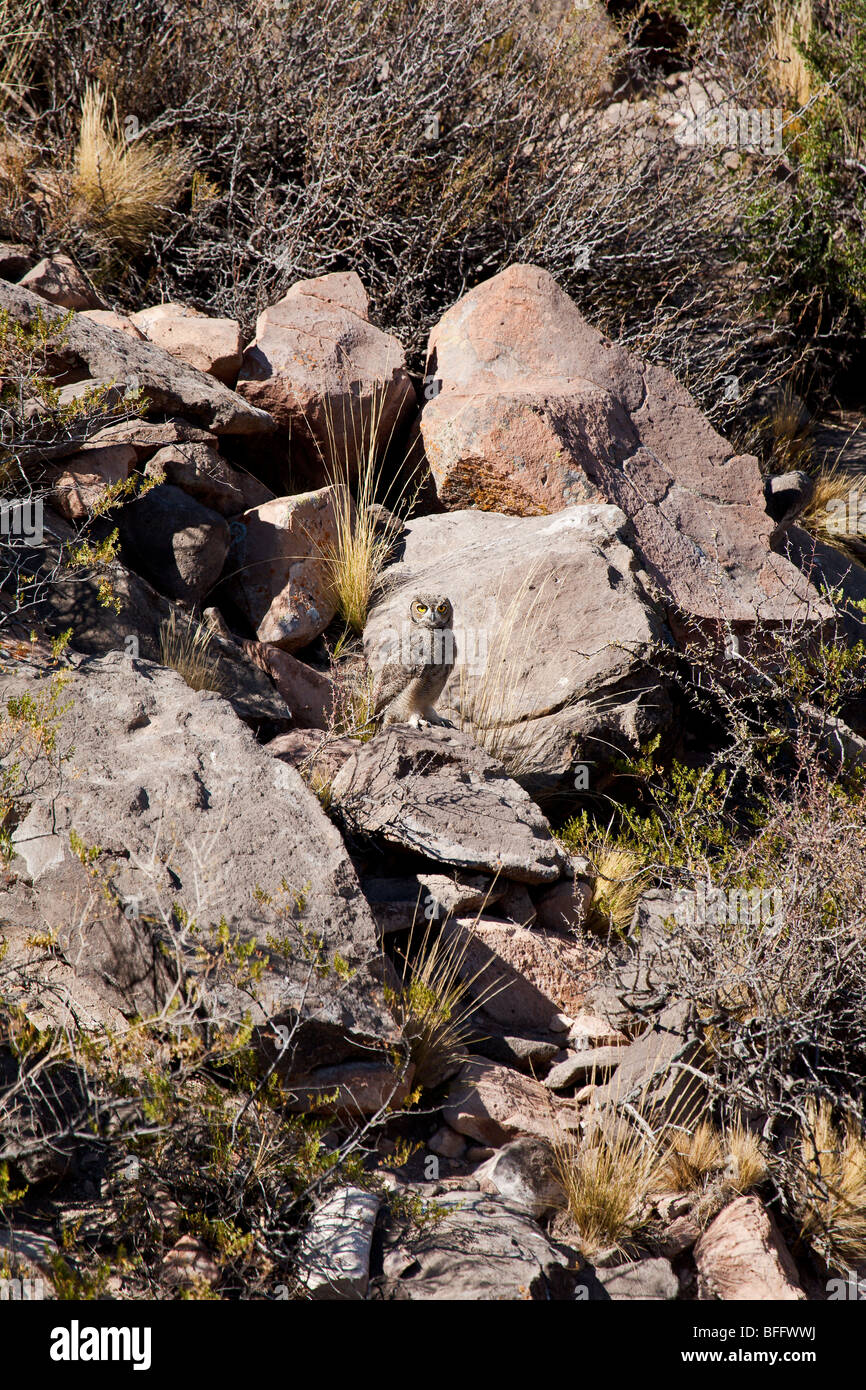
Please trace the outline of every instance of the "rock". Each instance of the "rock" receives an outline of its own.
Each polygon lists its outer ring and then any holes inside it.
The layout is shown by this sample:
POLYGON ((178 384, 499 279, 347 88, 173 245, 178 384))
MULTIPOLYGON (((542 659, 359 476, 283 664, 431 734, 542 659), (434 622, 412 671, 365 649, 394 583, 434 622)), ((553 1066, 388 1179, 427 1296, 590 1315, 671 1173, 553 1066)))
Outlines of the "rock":
MULTIPOLYGON (((320 1066, 308 1072, 301 1082, 294 1083, 292 1096, 286 1104, 287 1110, 293 1113, 309 1113, 334 1115, 350 1122, 378 1115, 387 1110, 398 1110, 405 1102, 410 1092, 413 1073, 411 1064, 401 1067, 398 1076, 389 1060, 364 1061, 355 1059, 333 1065, 320 1066)), ((269 1043, 268 1056, 274 1051, 269 1043)))
POLYGON ((784 530, 805 508, 813 496, 815 487, 814 480, 807 474, 801 471, 794 471, 784 474, 771 476, 766 481, 764 487, 766 509, 769 515, 777 524, 778 530, 784 530))
POLYGON ((88 310, 105 308, 88 279, 68 256, 59 253, 41 260, 20 279, 20 287, 37 295, 42 299, 68 310, 88 310))
POLYGON ((177 487, 206 506, 228 518, 245 510, 244 489, 240 477, 212 446, 204 443, 186 442, 166 446, 153 454, 146 466, 145 473, 148 478, 163 480, 177 487))
MULTIPOLYGON (((163 664, 161 630, 174 613, 176 625, 181 634, 190 623, 195 630, 197 621, 160 594, 147 581, 115 559, 101 571, 70 571, 62 584, 47 585, 33 615, 51 637, 72 629, 71 648, 80 653, 97 656, 117 651, 163 664), (113 598, 109 607, 102 602, 101 583, 106 582, 113 598)), ((250 661, 240 643, 213 634, 206 653, 208 662, 212 666, 215 690, 231 703, 236 713, 259 734, 272 737, 292 727, 292 713, 265 671, 250 661)), ((51 543, 45 547, 42 571, 48 577, 59 561, 58 541, 69 543, 74 533, 58 519, 50 521, 51 543)))
POLYGON ((494 903, 503 897, 506 880, 495 881, 486 875, 456 873, 453 879, 442 874, 420 873, 406 878, 371 878, 364 881, 363 888, 380 931, 383 935, 416 927, 422 931, 428 922, 441 922, 454 914, 481 909, 486 902, 494 903))
POLYGON ((505 889, 499 905, 499 910, 509 923, 513 923, 524 928, 533 926, 536 921, 536 913, 534 903, 525 885, 508 880, 505 885, 505 889))
POLYGON ((330 727, 333 715, 334 692, 332 680, 273 644, 244 641, 242 647, 249 660, 266 672, 291 712, 295 726, 325 730, 330 727))
MULTIPOLYGON (((99 846, 98 870, 139 921, 173 919, 174 903, 196 920, 196 934, 186 942, 176 924, 172 927, 173 959, 198 984, 203 1017, 218 1017, 230 1029, 249 1017, 260 1049, 274 1059, 276 1025, 286 1029, 290 1045, 280 1050, 280 1069, 289 1084, 342 1062, 388 1062, 397 1035, 380 987, 381 953, 374 925, 341 838, 295 770, 262 749, 225 700, 207 691, 193 692, 174 671, 117 654, 77 660, 62 696, 66 708, 57 728, 57 749, 72 753, 60 771, 49 770, 32 794, 32 807, 53 808, 52 834, 65 862, 73 857, 68 840, 72 828, 87 846, 99 846), (222 921, 234 940, 268 942, 268 949, 256 948, 262 967, 259 978, 241 989, 215 972, 215 960, 224 952, 217 933, 222 921), (310 943, 315 944, 318 969, 310 970, 310 943)), ((27 692, 38 700, 48 682, 21 661, 0 671, 4 700, 27 692)))
POLYGON ((329 487, 315 492, 274 499, 244 513, 233 526, 229 589, 233 600, 260 640, 290 652, 306 646, 328 626, 337 609, 328 557, 337 541, 336 491, 329 487))
POLYGON ((568 1033, 568 1041, 575 1050, 598 1048, 614 1048, 627 1046, 630 1040, 623 1032, 611 1027, 607 1019, 589 1012, 581 1012, 574 1018, 568 1033))
MULTIPOLYGON (((799 567, 813 585, 823 591, 828 589, 837 592, 836 609, 841 632, 851 647, 866 639, 866 611, 862 605, 866 602, 866 566, 796 525, 792 525, 787 531, 782 543, 786 556, 799 567)), ((866 710, 861 709, 855 726, 860 733, 866 731, 866 710)))
POLYGON ((592 1078, 606 1076, 615 1071, 622 1057, 622 1049, 614 1047, 588 1049, 570 1055, 552 1068, 545 1080, 545 1085, 552 1090, 562 1090, 592 1078))
POLYGON ((541 812, 522 789, 504 774, 502 768, 466 736, 444 728, 420 730, 394 724, 361 745, 336 774, 332 787, 333 806, 355 831, 422 854, 434 861, 495 874, 524 883, 552 882, 559 877, 564 859, 541 812))
POLYGON ((670 610, 702 623, 779 621, 827 616, 818 596, 786 560, 769 549, 773 525, 767 516, 757 458, 738 454, 710 425, 686 390, 662 367, 642 362, 592 328, 547 272, 531 265, 514 265, 473 289, 448 310, 429 335, 427 374, 442 384, 438 393, 424 408, 421 424, 424 445, 440 498, 450 508, 472 507, 531 515, 583 502, 614 503, 631 519, 644 565, 666 598, 670 610))
POLYGON ((547 1030, 552 1012, 558 1009, 576 1010, 598 979, 603 960, 603 951, 587 939, 575 938, 481 918, 477 920, 461 919, 446 924, 443 929, 447 939, 453 939, 461 955, 460 973, 470 996, 478 1000, 491 1018, 508 1027, 547 1030))
POLYGON ((593 993, 592 1008, 614 1025, 632 1032, 635 1013, 645 1016, 665 1006, 668 996, 667 980, 670 976, 669 956, 679 948, 674 932, 678 902, 674 893, 660 890, 647 890, 641 895, 634 913, 627 941, 623 946, 618 959, 612 959, 611 975, 593 993))
POLYGON ((0 278, 12 281, 18 281, 34 264, 33 258, 28 247, 22 244, 4 242, 0 242, 0 278))
POLYGON ((534 1138, 518 1138, 506 1144, 476 1172, 476 1177, 491 1183, 499 1195, 534 1218, 540 1220, 552 1212, 563 1209, 566 1205, 565 1193, 558 1173, 555 1153, 547 1143, 534 1138))
POLYGON ((132 321, 148 340, 167 351, 174 357, 230 386, 234 386, 243 358, 243 340, 239 323, 230 318, 211 318, 185 305, 169 302, 141 310, 132 315, 132 321))
POLYGON ((171 974, 152 931, 108 899, 75 856, 70 856, 54 832, 50 811, 37 802, 13 832, 14 866, 18 877, 0 892, 0 932, 8 974, 7 1003, 21 1008, 35 1027, 123 1032, 127 1019, 154 1017, 168 1001, 172 985, 171 974), (54 935, 57 948, 49 953, 34 943, 54 935), (26 969, 30 987, 17 984, 26 969))
POLYGON ((547 1071, 552 1063, 561 1059, 563 1054, 558 1043, 537 1039, 491 1034, 480 1039, 475 1045, 476 1050, 491 1060, 527 1073, 534 1076, 547 1071))
POLYGON ((124 507, 120 517, 120 533, 124 548, 138 568, 169 598, 195 602, 205 597, 219 579, 229 551, 230 538, 229 527, 222 517, 171 484, 157 486, 124 507))
POLYGON ((190 1288, 200 1283, 213 1287, 218 1282, 220 1275, 219 1268, 207 1246, 199 1239, 190 1235, 185 1235, 176 1242, 166 1255, 162 1263, 162 1276, 168 1284, 190 1288))
POLYGON ((567 1034, 572 1026, 573 1020, 570 1016, 558 1011, 550 1016, 547 1022, 547 1027, 548 1031, 554 1034, 567 1034))
POLYGON ((498 1148, 521 1133, 555 1143, 559 1134, 556 1122, 557 1104, 540 1082, 483 1059, 474 1059, 464 1064, 459 1075, 451 1082, 442 1111, 443 1119, 451 1128, 483 1145, 498 1148))
POLYGON ((90 441, 95 445, 124 444, 133 448, 139 463, 145 462, 161 449, 180 443, 197 443, 216 446, 217 436, 206 430, 200 429, 181 419, 174 419, 162 422, 153 422, 141 419, 123 420, 102 429, 90 441))
POLYGON ((352 755, 357 747, 357 741, 347 736, 334 736, 312 729, 296 729, 285 733, 267 743, 265 747, 271 755, 289 763, 301 771, 305 779, 310 785, 327 787, 330 796, 330 786, 337 771, 352 755))
POLYGON ((455 1301, 568 1300, 573 1294, 578 1256, 566 1247, 556 1245, 543 1234, 526 1213, 511 1204, 482 1193, 457 1190, 436 1197, 434 1205, 444 1216, 413 1231, 386 1236, 385 1259, 395 1247, 402 1252, 402 1260, 388 1266, 392 1272, 375 1279, 370 1296, 397 1301, 455 1301))
POLYGON ((428 1140, 426 1147, 432 1153, 445 1158, 456 1159, 462 1156, 466 1148, 466 1140, 448 1126, 440 1126, 428 1140))
POLYGON ((365 1299, 368 1290, 370 1257, 373 1235, 381 1200, 378 1195, 353 1187, 344 1187, 329 1195, 313 1213, 298 1252, 298 1276, 309 1297, 318 1300, 365 1299))
POLYGON ((675 1259, 693 1247, 700 1237, 703 1229, 696 1216, 688 1212, 675 1217, 666 1225, 660 1235, 653 1240, 653 1247, 658 1253, 669 1259, 675 1259))
POLYGON ((625 516, 615 506, 573 506, 553 517, 517 518, 475 511, 424 516, 407 522, 402 559, 388 567, 386 595, 373 607, 364 635, 365 650, 375 676, 388 659, 405 623, 411 594, 428 589, 449 594, 453 606, 457 662, 436 708, 489 749, 521 783, 557 787, 578 761, 593 767, 610 759, 612 748, 635 750, 670 722, 670 701, 653 652, 654 644, 672 642, 643 588, 625 516))
MULTIPOLYGON (((148 401, 148 409, 166 414, 178 414, 218 434, 267 434, 275 429, 273 420, 211 377, 192 368, 150 342, 140 342, 76 314, 69 325, 50 343, 62 344, 62 352, 73 364, 86 366, 91 378, 112 380, 120 384, 121 393, 140 388, 148 401)), ((0 281, 0 311, 7 310, 13 319, 25 325, 31 324, 40 311, 50 322, 64 318, 62 310, 46 306, 43 300, 23 287, 0 281)))
POLYGON ((84 309, 82 313, 82 317, 105 328, 118 332, 122 332, 136 341, 144 341, 146 336, 135 324, 129 316, 104 309, 84 309))
POLYGON ((424 872, 417 875, 416 881, 434 903, 433 919, 439 921, 446 916, 464 916, 482 912, 486 907, 502 900, 508 887, 508 881, 494 878, 487 875, 456 871, 451 875, 424 872))
POLYGON ((627 1047, 616 1049, 618 1065, 606 1085, 596 1087, 592 1100, 592 1112, 596 1117, 607 1111, 611 1116, 625 1104, 635 1104, 648 1124, 675 1123, 686 1114, 694 1114, 703 1086, 693 1072, 677 1065, 681 1062, 690 1068, 700 1068, 702 1047, 691 1020, 691 1011, 687 1004, 676 1004, 663 1011, 657 1022, 627 1047))
POLYGON ((698 1275, 698 1297, 703 1300, 748 1301, 793 1301, 805 1299, 795 1265, 772 1218, 757 1197, 743 1196, 730 1203, 712 1222, 695 1246, 694 1257, 698 1275))
POLYGON ((281 301, 265 310, 257 319, 255 340, 245 351, 236 389, 252 404, 269 412, 291 439, 293 474, 316 486, 357 470, 358 463, 373 447, 377 453, 400 440, 418 406, 406 368, 403 350, 397 340, 369 324, 367 295, 357 274, 351 272, 326 275, 294 284, 281 301))
POLYGON ((549 930, 562 932, 571 929, 581 929, 592 898, 592 885, 583 878, 565 879, 535 897, 535 912, 538 925, 549 930))
POLYGON ((2 1256, 1 1264, 11 1260, 13 1266, 21 1262, 34 1268, 42 1275, 50 1275, 52 1271, 52 1260, 61 1253, 53 1237, 37 1230, 33 1231, 17 1224, 0 1230, 0 1249, 2 1256))
POLYGON ((609 1268, 600 1268, 595 1271, 596 1277, 612 1300, 627 1300, 666 1301, 677 1299, 679 1293, 679 1282, 669 1261, 661 1257, 643 1259, 609 1268))
POLYGON ((80 452, 67 459, 62 466, 50 469, 48 477, 52 484, 51 502, 68 521, 85 520, 116 486, 126 481, 135 463, 135 451, 126 445, 107 446, 87 446, 80 452))

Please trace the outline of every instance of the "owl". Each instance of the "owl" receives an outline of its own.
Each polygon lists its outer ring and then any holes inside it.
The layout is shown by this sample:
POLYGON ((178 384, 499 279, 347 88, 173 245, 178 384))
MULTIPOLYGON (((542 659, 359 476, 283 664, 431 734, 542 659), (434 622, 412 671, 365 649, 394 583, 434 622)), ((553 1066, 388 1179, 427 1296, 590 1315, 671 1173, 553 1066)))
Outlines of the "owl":
POLYGON ((421 594, 414 597, 409 605, 409 619, 389 648, 389 658, 381 669, 374 692, 374 716, 381 721, 381 726, 404 723, 417 729, 431 724, 451 727, 450 722, 435 712, 434 705, 443 689, 454 666, 456 652, 452 627, 453 611, 450 600, 446 596, 421 594))

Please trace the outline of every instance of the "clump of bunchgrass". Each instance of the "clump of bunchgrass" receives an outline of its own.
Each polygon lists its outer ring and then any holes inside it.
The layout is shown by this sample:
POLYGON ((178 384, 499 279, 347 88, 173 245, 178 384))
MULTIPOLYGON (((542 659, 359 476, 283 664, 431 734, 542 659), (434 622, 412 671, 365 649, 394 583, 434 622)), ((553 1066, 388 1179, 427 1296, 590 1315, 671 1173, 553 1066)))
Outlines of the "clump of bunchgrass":
POLYGON ((866 1261, 866 1142, 857 1123, 849 1115, 837 1123, 830 1101, 823 1099, 808 1102, 797 1143, 799 1161, 790 1184, 794 1212, 799 1224, 801 1238, 820 1253, 833 1268, 855 1267, 866 1261))
POLYGON ((224 688, 219 659, 214 653, 212 644, 213 632, 210 623, 183 618, 178 619, 176 611, 172 610, 171 615, 160 624, 159 635, 160 663, 177 671, 191 689, 222 692, 224 688))
POLYGON ((66 212, 61 213, 105 247, 129 252, 143 246, 149 237, 164 221, 188 183, 191 170, 188 158, 170 144, 143 135, 128 139, 114 105, 110 110, 105 94, 97 84, 88 84, 83 98, 80 132, 75 152, 66 212))

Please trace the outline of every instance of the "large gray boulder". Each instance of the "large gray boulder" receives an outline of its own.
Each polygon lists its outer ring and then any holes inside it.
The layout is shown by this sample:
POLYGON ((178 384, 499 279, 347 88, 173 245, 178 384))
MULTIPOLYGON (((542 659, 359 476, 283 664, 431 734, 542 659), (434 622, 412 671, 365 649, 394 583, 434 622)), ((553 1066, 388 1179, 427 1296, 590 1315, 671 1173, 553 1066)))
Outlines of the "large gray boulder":
MULTIPOLYGON (((167 414, 179 414, 216 434, 259 434, 273 432, 275 423, 267 413, 254 407, 212 377, 181 361, 156 345, 110 329, 79 314, 74 314, 66 328, 58 332, 58 341, 64 357, 73 365, 85 368, 91 378, 109 379, 124 385, 131 391, 140 388, 148 400, 150 410, 167 414)), ((25 288, 0 281, 0 311, 7 310, 13 320, 26 325, 32 324, 40 313, 48 322, 62 321, 67 314, 25 288)))
POLYGON ((739 454, 712 427, 686 389, 664 368, 641 361, 594 329, 546 271, 531 265, 514 265, 475 288, 450 308, 429 335, 427 373, 441 389, 424 408, 421 425, 425 449, 441 500, 450 508, 476 507, 525 515, 553 512, 576 502, 601 501, 618 505, 633 522, 637 543, 647 569, 673 611, 700 622, 753 624, 759 618, 772 623, 825 612, 816 593, 793 566, 769 547, 776 526, 767 514, 757 458, 739 454))
MULTIPOLYGON (((395 1037, 377 978, 381 961, 375 925, 339 835, 295 769, 265 752, 220 696, 190 690, 176 672, 115 652, 102 658, 79 660, 63 693, 55 746, 69 758, 45 769, 28 796, 30 811, 15 831, 15 847, 30 879, 72 857, 70 838, 94 851, 92 866, 127 911, 158 933, 173 968, 196 978, 206 1014, 232 1027, 249 1016, 266 1050, 289 1040, 280 1065, 293 1078, 358 1057, 366 1063, 381 1058, 376 1046, 395 1037), (246 982, 221 976, 213 967, 226 929, 231 937, 258 942, 253 958, 262 968, 246 982)), ((0 673, 0 699, 29 694, 38 701, 49 680, 31 667, 8 663, 0 673)))
POLYGON ((662 679, 653 665, 653 645, 672 642, 646 591, 633 546, 633 533, 623 513, 611 505, 572 506, 554 516, 515 518, 492 512, 462 511, 422 517, 407 524, 402 558, 388 568, 384 596, 372 610, 363 641, 374 674, 389 660, 405 626, 414 592, 447 593, 454 608, 456 664, 438 704, 439 711, 485 746, 521 783, 557 782, 578 762, 589 762, 589 790, 594 790, 593 764, 608 760, 612 749, 634 750, 670 721, 670 702, 662 679))

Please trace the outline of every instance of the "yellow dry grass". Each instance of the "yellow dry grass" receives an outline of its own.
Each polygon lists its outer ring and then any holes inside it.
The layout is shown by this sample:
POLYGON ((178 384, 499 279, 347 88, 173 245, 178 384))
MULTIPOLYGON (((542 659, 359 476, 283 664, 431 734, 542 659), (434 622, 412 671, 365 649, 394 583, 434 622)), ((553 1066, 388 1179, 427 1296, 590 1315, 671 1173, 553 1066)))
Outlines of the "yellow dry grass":
POLYGON ((800 1169, 793 1196, 801 1237, 817 1249, 834 1268, 853 1268, 866 1261, 866 1144, 857 1125, 849 1117, 837 1125, 830 1102, 810 1103, 798 1141, 800 1169))
POLYGON ((776 0, 773 14, 770 65, 772 75, 778 89, 789 96, 795 107, 802 107, 808 102, 812 92, 812 76, 802 56, 801 48, 807 41, 813 25, 812 0, 797 0, 793 5, 784 0, 776 0))
POLYGON ((324 556, 338 614, 351 631, 360 635, 365 627, 372 599, 403 525, 402 517, 410 510, 415 497, 410 490, 416 469, 411 469, 402 483, 388 484, 384 472, 384 460, 392 443, 393 429, 387 440, 380 439, 380 428, 385 400, 385 382, 374 393, 372 403, 366 411, 351 408, 338 422, 329 399, 324 408, 328 441, 327 456, 319 448, 328 479, 334 490, 335 540, 324 556), (386 514, 376 509, 377 501, 386 509, 386 514))
POLYGON ((815 479, 813 495, 800 520, 800 524, 818 539, 860 559, 866 542, 866 536, 859 531, 859 493, 866 493, 866 481, 836 465, 820 470, 815 479))
POLYGON ((192 690, 211 690, 221 694, 224 685, 219 668, 219 658, 213 654, 211 647, 212 631, 209 624, 185 619, 178 620, 174 609, 168 618, 161 623, 159 633, 161 664, 177 671, 192 690))
POLYGON ((128 140, 113 102, 110 109, 105 94, 97 84, 88 84, 83 100, 80 132, 73 162, 68 217, 105 248, 117 248, 128 252, 144 245, 149 235, 162 224, 187 185, 192 170, 187 156, 168 143, 143 136, 128 140))

